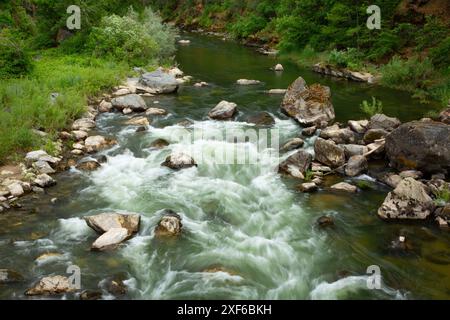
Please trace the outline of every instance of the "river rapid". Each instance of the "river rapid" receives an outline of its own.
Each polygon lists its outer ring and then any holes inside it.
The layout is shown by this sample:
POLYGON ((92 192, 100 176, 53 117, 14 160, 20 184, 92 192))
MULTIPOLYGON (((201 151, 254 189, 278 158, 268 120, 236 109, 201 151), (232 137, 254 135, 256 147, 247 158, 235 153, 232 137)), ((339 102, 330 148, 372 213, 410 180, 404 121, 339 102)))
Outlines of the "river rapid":
MULTIPOLYGON (((273 115, 281 143, 300 134, 301 128, 278 111, 283 96, 266 94, 267 89, 285 88, 300 75, 310 84, 317 82, 330 86, 338 122, 363 118, 359 110, 360 102, 373 96, 383 101, 385 113, 406 121, 420 118, 428 106, 421 105, 406 93, 365 84, 353 83, 321 76, 300 68, 289 61, 261 55, 233 42, 210 37, 187 34, 192 44, 179 47, 176 59, 182 70, 196 81, 207 81, 211 86, 198 88, 188 84, 182 86, 177 94, 147 98, 147 104, 168 110, 170 115, 155 117, 148 131, 136 133, 136 127, 124 125, 129 116, 113 113, 100 114, 97 123, 97 133, 117 139, 118 145, 102 152, 108 160, 95 172, 81 172, 75 169, 56 175, 58 185, 47 190, 45 195, 29 196, 20 201, 24 207, 0 215, 0 268, 12 268, 25 276, 26 282, 0 287, 0 299, 28 299, 23 292, 42 276, 65 273, 68 265, 80 266, 82 289, 103 290, 103 299, 423 299, 450 299, 450 234, 432 225, 387 223, 380 220, 375 213, 390 189, 367 176, 360 176, 346 181, 366 180, 370 187, 354 195, 337 194, 322 190, 313 194, 302 194, 295 190, 296 181, 282 177, 276 172, 277 164, 289 155, 259 148, 251 142, 234 143, 210 134, 230 130, 256 128, 245 119, 264 110, 273 115), (104 212, 130 212, 142 214, 140 233, 115 250, 101 253, 88 250, 97 236, 81 217, 104 212), (164 209, 171 209, 181 214, 184 231, 178 239, 161 240, 154 237, 154 229, 164 209), (196 167, 174 171, 160 165, 171 152, 177 150, 203 150, 203 161, 196 167), (208 120, 207 114, 221 99, 238 103, 239 114, 234 121, 220 122, 208 120), (236 148, 259 159, 255 164, 221 164, 214 161, 214 153, 236 148), (104 279, 118 275, 124 279, 128 289, 125 295, 115 297, 104 290, 104 279), (373 265, 380 266, 382 278, 381 289, 372 290, 367 287, 367 268, 373 265), (401 234, 408 234, 414 249, 406 253, 390 249, 390 244, 401 234), (322 215, 334 216, 334 228, 320 230, 315 222, 322 215), (261 86, 239 86, 234 83, 241 78, 262 80, 261 86), (160 137, 172 143, 162 150, 151 149, 150 144, 160 137), (43 253, 61 253, 52 258, 38 262, 34 260, 43 253), (194 123, 187 129, 175 124, 187 118, 194 123), (269 69, 280 62, 286 70, 278 74, 269 69), (185 132, 202 132, 186 142, 185 132), (223 272, 203 272, 216 267, 223 272)), ((307 139, 305 148, 312 151, 313 138, 307 139)), ((342 181, 343 177, 333 177, 328 183, 342 181)), ((61 298, 75 299, 77 295, 66 295, 61 298)))

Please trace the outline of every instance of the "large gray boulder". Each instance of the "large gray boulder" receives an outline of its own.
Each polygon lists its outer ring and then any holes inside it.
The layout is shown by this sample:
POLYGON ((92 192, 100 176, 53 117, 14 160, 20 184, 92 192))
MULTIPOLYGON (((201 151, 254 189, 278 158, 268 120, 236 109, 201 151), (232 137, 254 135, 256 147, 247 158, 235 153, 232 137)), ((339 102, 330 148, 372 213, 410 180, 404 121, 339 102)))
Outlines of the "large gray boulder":
POLYGON ((422 183, 411 178, 406 178, 399 183, 397 187, 393 191, 389 193, 384 202, 377 212, 379 216, 384 219, 426 219, 434 210, 435 206, 433 201, 426 191, 426 186, 422 183))
POLYGON ((356 155, 351 157, 350 158, 347 163, 345 170, 345 174, 348 176, 353 177, 357 176, 367 171, 368 169, 368 163, 367 158, 361 155, 356 155))
POLYGON ((140 95, 136 94, 131 94, 123 96, 117 97, 111 100, 112 106, 116 109, 120 111, 122 111, 125 109, 130 109, 135 112, 141 112, 146 110, 147 106, 144 100, 140 95))
POLYGON ((300 150, 290 156, 279 165, 279 172, 285 174, 290 175, 296 178, 304 179, 304 175, 306 171, 310 168, 312 160, 312 156, 304 150, 300 150))
POLYGON ((401 171, 408 169, 412 169, 421 171, 425 173, 444 173, 448 175, 450 171, 450 125, 439 122, 427 122, 415 121, 403 124, 386 137, 386 153, 391 165, 401 171))
POLYGON ((163 94, 166 93, 172 93, 177 91, 179 87, 179 83, 174 76, 168 73, 163 72, 163 71, 159 69, 153 72, 145 73, 140 77, 139 82, 141 84, 152 89, 157 93, 163 94))
POLYGON ((316 141, 314 147, 315 155, 315 159, 321 163, 333 168, 339 167, 345 164, 345 154, 344 149, 337 145, 331 140, 325 140, 319 137, 316 141))
POLYGON ((322 128, 335 119, 335 114, 333 106, 331 102, 331 93, 330 88, 318 84, 314 84, 309 87, 306 84, 305 80, 301 77, 300 77, 292 83, 288 89, 281 106, 282 111, 287 115, 293 118, 301 124, 307 126, 312 126, 316 125, 322 128))
POLYGON ((381 129, 385 130, 389 132, 395 129, 401 125, 401 124, 400 120, 394 117, 389 117, 383 114, 375 114, 375 115, 371 117, 368 128, 371 129, 381 129))

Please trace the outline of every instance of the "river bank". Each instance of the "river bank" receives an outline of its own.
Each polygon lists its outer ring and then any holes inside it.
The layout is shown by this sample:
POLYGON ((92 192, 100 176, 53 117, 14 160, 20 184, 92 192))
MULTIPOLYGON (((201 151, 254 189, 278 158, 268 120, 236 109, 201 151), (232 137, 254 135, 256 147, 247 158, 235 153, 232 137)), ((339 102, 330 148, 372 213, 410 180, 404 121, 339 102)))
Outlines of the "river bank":
MULTIPOLYGON (((326 141, 354 137, 361 128, 349 120, 360 120, 359 103, 372 95, 384 97, 385 109, 391 117, 398 115, 405 122, 420 118, 421 106, 410 103, 404 111, 398 103, 409 101, 400 92, 376 91, 366 85, 332 81, 277 59, 256 55, 246 48, 201 37, 190 37, 190 44, 180 47, 177 58, 181 70, 194 77, 191 83, 180 84, 176 94, 143 96, 147 110, 158 114, 128 113, 127 107, 143 107, 142 101, 133 98, 133 104, 123 103, 134 89, 128 85, 93 106, 117 111, 98 114, 90 135, 109 138, 118 142, 95 153, 82 155, 79 160, 100 160, 94 171, 84 171, 73 168, 56 176, 58 183, 36 199, 24 197, 21 207, 2 215, 1 254, 10 257, 26 280, 9 285, 2 294, 6 297, 26 298, 22 294, 44 277, 64 274, 67 265, 77 264, 82 270, 82 290, 97 291, 97 298, 242 298, 390 298, 444 297, 448 278, 446 257, 448 234, 433 223, 384 223, 376 214, 391 188, 363 174, 353 177, 325 174, 317 192, 305 194, 295 189, 303 180, 278 175, 278 165, 301 150, 313 154, 320 136, 326 141), (194 147, 226 151, 235 144, 210 138, 214 130, 259 128, 249 120, 262 113, 269 114, 271 128, 280 132, 280 146, 290 145, 277 156, 249 145, 251 151, 263 161, 250 166, 217 165, 212 155, 196 166, 190 161, 181 171, 162 166, 174 152, 191 148, 193 144, 182 139, 186 131, 201 130, 204 134, 195 138, 194 147), (316 132, 313 136, 301 135, 305 128, 279 112, 284 95, 268 95, 268 89, 286 88, 300 75, 304 76, 308 85, 318 82, 330 86, 336 120, 343 125, 316 132), (101 252, 89 250, 99 236, 82 218, 102 213, 139 214, 140 229, 115 250, 101 252), (156 231, 168 208, 181 218, 183 232, 170 241, 158 239, 156 231), (227 121, 213 121, 211 110, 223 99, 236 103, 235 119, 227 121), (375 264, 380 265, 383 275, 383 290, 373 291, 366 289, 366 267, 375 264), (361 189, 355 194, 330 189, 342 181, 361 189), (107 283, 118 274, 124 286, 114 294, 107 283), (258 84, 243 86, 236 81, 243 78, 259 80, 258 84), (304 140, 299 150, 293 149, 292 138, 304 140), (271 70, 278 62, 285 66, 282 74, 271 70), (51 258, 35 259, 46 253, 57 253, 51 258), (334 227, 324 229, 332 219, 334 227), (206 81, 209 86, 194 86, 206 81)), ((385 161, 370 160, 370 168, 387 169, 385 161)), ((80 127, 92 126, 88 119, 76 123, 80 127)), ((78 299, 80 292, 67 293, 66 297, 78 299)), ((309 171, 318 172, 320 166, 314 164, 309 171)), ((12 268, 12 263, 1 267, 12 268)))

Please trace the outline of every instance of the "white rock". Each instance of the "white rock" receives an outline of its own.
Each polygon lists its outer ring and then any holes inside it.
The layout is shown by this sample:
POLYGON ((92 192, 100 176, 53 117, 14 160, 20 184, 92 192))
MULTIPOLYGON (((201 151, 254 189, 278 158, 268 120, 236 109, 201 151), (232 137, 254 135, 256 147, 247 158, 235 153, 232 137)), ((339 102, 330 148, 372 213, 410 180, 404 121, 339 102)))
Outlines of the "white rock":
POLYGON ((97 151, 101 148, 107 143, 106 139, 102 136, 98 136, 100 135, 96 136, 92 136, 88 137, 85 141, 85 145, 87 152, 93 152, 97 151))
POLYGON ((105 101, 107 100, 102 100, 100 104, 99 105, 99 109, 98 107, 99 112, 105 113, 106 112, 110 112, 112 108, 112 103, 105 101))
POLYGON ((184 72, 178 68, 176 67, 175 67, 171 69, 167 72, 171 75, 177 78, 180 78, 184 76, 184 72))
POLYGON ((33 162, 33 167, 40 173, 51 174, 57 172, 47 163, 49 162, 39 160, 34 163, 33 162))
POLYGON ((76 143, 72 145, 73 149, 84 150, 85 148, 86 147, 82 144, 80 143, 76 143))
POLYGON ((332 190, 342 191, 352 193, 356 193, 357 191, 357 187, 348 183, 342 182, 340 183, 338 183, 332 186, 331 187, 332 190))
POLYGON ((72 128, 73 130, 77 130, 88 131, 96 127, 96 124, 94 120, 85 118, 82 118, 77 120, 73 123, 72 128))
POLYGON ((274 68, 275 71, 284 71, 284 69, 283 65, 279 64, 277 64, 274 68))
POLYGON ((190 44, 190 40, 179 40, 178 43, 180 44, 187 45, 185 44, 190 44))
POLYGON ((285 94, 287 91, 287 89, 271 89, 267 92, 270 94, 285 94))
POLYGON ((118 245, 129 237, 128 230, 124 228, 111 228, 106 232, 96 239, 91 248, 93 250, 102 251, 116 248, 118 245))
POLYGON ((124 108, 122 112, 124 113, 122 114, 128 115, 126 114, 130 114, 134 111, 130 108, 124 108))
POLYGON ((130 119, 124 123, 128 125, 139 126, 146 126, 150 125, 150 124, 149 120, 145 117, 136 117, 134 118, 130 119))
POLYGON ((38 151, 34 151, 27 153, 25 159, 28 164, 30 164, 37 161, 43 161, 54 164, 58 163, 61 159, 48 155, 44 150, 36 150, 38 151))
POLYGON ((239 79, 238 81, 237 79, 237 84, 240 85, 256 85, 262 83, 258 80, 241 79, 239 79))
POLYGON ((146 111, 146 115, 154 116, 159 115, 166 115, 167 113, 167 111, 163 109, 159 108, 152 108, 154 107, 150 108, 146 111))
POLYGON ((78 130, 74 130, 76 131, 72 131, 72 134, 77 141, 83 140, 87 138, 88 137, 88 133, 86 131, 78 130))
POLYGON ((113 96, 118 97, 118 96, 122 96, 130 94, 131 92, 130 90, 126 88, 121 88, 123 89, 120 89, 113 93, 113 96))
POLYGON ((25 192, 22 186, 19 182, 15 182, 7 186, 8 189, 11 195, 15 197, 19 197, 23 195, 25 192))

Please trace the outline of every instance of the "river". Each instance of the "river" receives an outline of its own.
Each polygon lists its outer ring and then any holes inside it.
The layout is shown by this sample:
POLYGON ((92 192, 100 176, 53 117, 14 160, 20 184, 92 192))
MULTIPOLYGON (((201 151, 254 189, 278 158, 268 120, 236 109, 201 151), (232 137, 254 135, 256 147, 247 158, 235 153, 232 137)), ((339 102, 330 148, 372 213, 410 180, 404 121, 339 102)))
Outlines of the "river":
MULTIPOLYGON (((281 143, 300 134, 299 126, 281 114, 279 108, 282 96, 265 94, 265 90, 286 87, 300 75, 310 84, 317 82, 331 87, 338 122, 363 118, 358 108, 361 102, 374 96, 383 101, 385 113, 405 121, 420 118, 428 106, 421 105, 406 93, 370 85, 354 83, 321 76, 287 61, 258 54, 254 50, 217 38, 188 34, 191 44, 179 48, 176 59, 183 71, 198 81, 207 81, 212 86, 199 88, 184 84, 177 94, 148 98, 146 103, 169 110, 169 116, 155 117, 148 132, 136 133, 135 128, 122 124, 128 117, 115 112, 99 116, 97 133, 118 139, 118 145, 102 152, 109 159, 98 171, 87 173, 73 169, 57 176, 58 185, 47 190, 45 195, 31 195, 21 200, 22 208, 0 215, 0 268, 10 268, 24 274, 26 282, 0 287, 0 299, 29 299, 23 294, 37 279, 50 274, 65 274, 68 265, 80 266, 82 289, 98 290, 106 278, 117 275, 125 279, 128 292, 117 299, 450 299, 450 234, 432 225, 409 223, 385 223, 375 213, 390 189, 364 176, 349 180, 367 180, 371 187, 355 195, 334 194, 323 190, 313 194, 303 194, 295 191, 295 181, 280 177, 274 169, 283 154, 269 153, 248 144, 242 147, 259 158, 259 163, 250 165, 218 164, 206 155, 200 166, 175 172, 160 166, 171 150, 192 148, 181 137, 182 128, 174 124, 186 118, 194 122, 192 128, 205 132, 205 136, 194 138, 193 148, 203 148, 210 151, 226 150, 232 147, 231 142, 209 139, 208 132, 251 127, 244 120, 260 111, 267 111, 277 119, 273 129, 279 130, 281 143), (139 233, 116 250, 105 252, 92 252, 88 249, 97 236, 80 217, 102 212, 134 212, 143 215, 139 233), (165 208, 181 213, 184 231, 180 238, 167 241, 155 239, 153 230, 165 208), (235 121, 219 122, 207 120, 207 112, 221 100, 233 101, 238 104, 239 114, 235 121), (381 289, 369 290, 367 268, 373 265, 380 266, 382 280, 381 289), (389 244, 401 234, 406 234, 414 247, 408 252, 392 250, 389 244), (317 217, 330 214, 335 221, 335 227, 322 230, 316 226, 317 217), (157 138, 168 139, 172 145, 162 150, 152 150, 149 145, 157 138), (234 83, 241 78, 262 80, 262 85, 243 87, 234 83), (52 259, 36 262, 41 253, 61 253, 52 259), (286 70, 279 74, 269 69, 280 61, 286 70), (201 272, 214 266, 230 272, 201 272)), ((115 298, 103 289, 103 299, 115 298)), ((306 148, 311 148, 313 138, 306 141, 306 148)))

